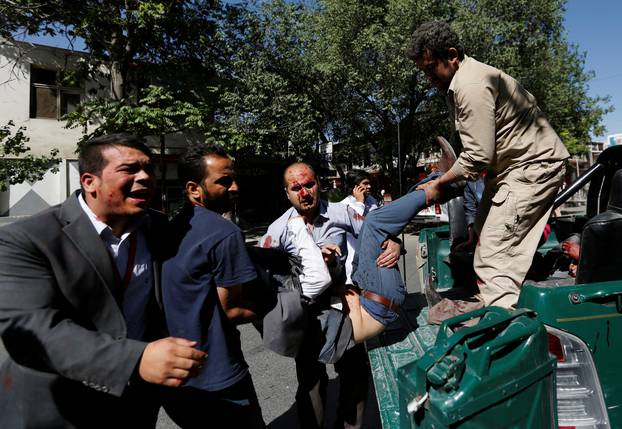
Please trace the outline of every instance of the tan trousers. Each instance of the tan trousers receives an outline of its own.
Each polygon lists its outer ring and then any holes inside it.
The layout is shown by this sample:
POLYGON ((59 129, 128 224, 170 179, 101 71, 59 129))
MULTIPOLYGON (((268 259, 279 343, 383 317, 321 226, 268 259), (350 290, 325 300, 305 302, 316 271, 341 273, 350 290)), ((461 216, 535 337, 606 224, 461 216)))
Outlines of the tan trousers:
POLYGON ((513 170, 504 177, 487 181, 485 190, 478 211, 475 227, 479 235, 474 257, 474 268, 477 275, 480 292, 480 298, 486 306, 494 305, 510 309, 516 305, 522 284, 530 266, 545 226, 548 221, 554 199, 562 183, 565 171, 565 161, 533 163, 513 170))

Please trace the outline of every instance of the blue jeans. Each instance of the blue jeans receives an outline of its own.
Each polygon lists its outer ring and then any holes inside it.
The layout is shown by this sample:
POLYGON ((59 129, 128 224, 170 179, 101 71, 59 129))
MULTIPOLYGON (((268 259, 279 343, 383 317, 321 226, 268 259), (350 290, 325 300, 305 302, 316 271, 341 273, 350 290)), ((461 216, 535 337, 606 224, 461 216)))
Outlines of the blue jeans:
MULTIPOLYGON (((403 303, 406 293, 403 281, 397 265, 391 268, 381 268, 377 266, 376 259, 382 252, 381 244, 389 237, 399 235, 405 227, 417 213, 426 207, 426 199, 424 190, 412 190, 418 185, 439 177, 440 173, 433 173, 413 187, 409 193, 386 205, 369 213, 366 217, 358 237, 358 249, 353 262, 353 281, 360 288, 382 296, 399 305, 403 303)), ((386 325, 396 320, 398 316, 396 312, 379 303, 372 301, 361 296, 360 301, 364 309, 377 321, 386 325)))

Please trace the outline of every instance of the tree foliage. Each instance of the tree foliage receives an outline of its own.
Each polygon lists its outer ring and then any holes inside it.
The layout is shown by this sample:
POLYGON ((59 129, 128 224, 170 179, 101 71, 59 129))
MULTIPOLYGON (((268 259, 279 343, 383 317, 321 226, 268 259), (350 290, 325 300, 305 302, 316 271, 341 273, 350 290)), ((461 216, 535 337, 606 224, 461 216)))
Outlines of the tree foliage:
POLYGON ((25 133, 26 128, 22 126, 15 131, 13 122, 9 121, 8 123, 0 127, 0 191, 6 191, 9 185, 17 184, 26 181, 34 182, 40 180, 49 169, 53 172, 58 172, 57 164, 61 161, 57 157, 58 153, 57 149, 50 150, 49 156, 35 156, 28 153, 30 149, 27 145, 29 138, 25 133))
POLYGON ((301 156, 312 151, 319 141, 339 142, 337 161, 349 164, 364 161, 378 164, 392 175, 399 140, 404 164, 413 167, 421 153, 432 147, 436 135, 448 135, 447 109, 443 96, 433 89, 423 75, 405 55, 412 30, 427 20, 447 20, 463 39, 467 54, 504 70, 518 79, 536 96, 541 107, 573 153, 582 152, 592 133, 598 134, 602 130, 601 119, 608 110, 608 98, 588 97, 587 86, 592 74, 585 70, 584 55, 567 42, 563 26, 564 0, 450 0, 442 2, 431 0, 319 0, 310 4, 275 0, 248 9, 241 41, 237 45, 233 84, 222 94, 220 111, 223 122, 234 135, 239 146, 257 145, 258 151, 284 151, 285 147, 301 156))
POLYGON ((113 99, 127 99, 136 88, 140 88, 147 83, 166 81, 167 86, 186 89, 192 84, 197 84, 195 90, 200 91, 199 83, 205 83, 217 53, 215 49, 203 49, 211 42, 220 9, 217 1, 149 0, 111 0, 103 2, 95 0, 13 0, 1 10, 0 34, 23 33, 66 37, 71 46, 79 40, 84 44, 86 55, 83 72, 90 78, 106 78, 110 83, 110 94, 113 99), (192 73, 187 73, 192 66, 192 73))
POLYGON ((338 142, 337 162, 376 164, 393 176, 398 148, 406 168, 414 166, 422 153, 430 148, 437 135, 449 136, 446 102, 405 55, 413 29, 427 20, 447 20, 462 38, 468 55, 502 69, 519 80, 538 100, 540 105, 573 154, 583 151, 590 135, 602 132, 601 119, 610 109, 607 98, 591 97, 586 93, 592 74, 585 70, 585 55, 567 41, 563 26, 564 0, 373 0, 259 1, 234 6, 206 0, 112 0, 103 3, 95 0, 11 0, 11 9, 1 12, 0 33, 9 34, 18 31, 62 35, 83 40, 88 53, 82 72, 93 78, 108 77, 113 97, 97 96, 68 118, 71 125, 100 124, 99 133, 120 130, 159 135, 182 129, 194 129, 238 152, 263 156, 308 158, 315 156, 321 143, 338 142))
POLYGON ((151 85, 139 92, 140 98, 136 102, 131 99, 108 100, 104 99, 94 99, 81 104, 77 110, 66 115, 67 126, 72 128, 81 127, 88 130, 89 124, 97 123, 97 127, 90 127, 92 131, 84 133, 81 143, 94 137, 121 131, 141 136, 161 135, 206 128, 204 120, 206 107, 201 101, 193 103, 176 98, 173 92, 160 86, 151 85))
POLYGON ((321 140, 322 127, 316 123, 320 118, 311 96, 318 92, 305 90, 307 85, 314 85, 306 71, 308 60, 304 52, 309 42, 305 37, 312 35, 307 31, 311 27, 307 20, 311 17, 304 8, 298 5, 276 2, 263 4, 260 8, 248 8, 236 23, 230 23, 229 33, 237 33, 239 38, 233 43, 229 75, 225 77, 228 83, 220 95, 221 106, 218 117, 224 138, 228 138, 235 149, 252 152, 258 155, 280 154, 307 157, 313 153, 321 140))

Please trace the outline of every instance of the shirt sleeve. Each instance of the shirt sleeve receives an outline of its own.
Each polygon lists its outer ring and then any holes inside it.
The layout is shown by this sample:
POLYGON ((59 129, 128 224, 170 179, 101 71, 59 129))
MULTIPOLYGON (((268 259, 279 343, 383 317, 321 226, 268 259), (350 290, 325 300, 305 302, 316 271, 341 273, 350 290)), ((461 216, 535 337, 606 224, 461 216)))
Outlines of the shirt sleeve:
POLYGON ((347 207, 345 215, 346 230, 352 234, 357 237, 362 227, 365 217, 357 212, 351 207, 347 207))
POLYGON ((321 294, 331 283, 331 279, 329 271, 325 263, 320 249, 314 241, 306 227, 302 218, 296 217, 289 221, 288 233, 291 241, 295 247, 297 256, 300 256, 303 268, 303 272, 300 276, 300 280, 303 294, 309 298, 313 298, 321 294))
POLYGON ((272 248, 282 250, 284 250, 285 245, 284 240, 285 225, 281 225, 280 219, 270 225, 267 230, 265 234, 259 241, 259 247, 266 248, 272 248))
POLYGON ((464 149, 450 170, 456 177, 471 180, 476 180, 480 174, 494 160, 496 139, 495 124, 495 107, 497 92, 494 76, 486 76, 481 82, 466 84, 454 93, 455 109, 455 120, 456 130, 459 134, 464 149))
POLYGON ((230 287, 240 285, 251 281, 256 278, 256 271, 249 257, 244 240, 240 231, 235 231, 227 236, 216 245, 213 251, 214 273, 215 282, 218 287, 230 287))

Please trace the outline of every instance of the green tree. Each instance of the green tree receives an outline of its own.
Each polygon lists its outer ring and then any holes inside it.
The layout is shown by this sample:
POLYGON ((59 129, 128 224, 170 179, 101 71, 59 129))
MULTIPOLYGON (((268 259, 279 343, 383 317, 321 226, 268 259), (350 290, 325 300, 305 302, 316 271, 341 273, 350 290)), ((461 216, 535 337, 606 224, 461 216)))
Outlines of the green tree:
POLYGON ((106 95, 115 100, 127 99, 147 83, 166 82, 167 86, 187 89, 191 84, 198 84, 193 89, 200 92, 200 83, 205 84, 212 76, 213 60, 219 54, 213 49, 205 50, 208 41, 212 40, 222 8, 218 1, 156 0, 112 0, 104 2, 93 0, 14 0, 4 4, 0 10, 0 34, 7 36, 17 33, 35 34, 66 37, 71 46, 81 40, 86 51, 82 71, 86 77, 97 79, 105 78, 110 84, 106 95))
POLYGON ((226 79, 227 83, 219 92, 220 107, 217 116, 219 127, 215 138, 229 141, 234 150, 261 156, 303 157, 308 158, 316 152, 319 142, 326 141, 325 122, 319 107, 322 82, 310 63, 307 51, 314 41, 308 38, 315 37, 312 12, 303 6, 282 1, 273 1, 247 7, 235 21, 228 21, 225 30, 229 35, 230 69, 226 79))
POLYGON ((162 136, 170 130, 195 128, 241 154, 304 158, 316 157, 320 143, 339 142, 337 161, 376 163, 394 178, 399 140, 402 165, 413 168, 422 153, 433 146, 436 135, 449 136, 446 105, 442 95, 435 91, 405 54, 412 31, 425 20, 440 19, 448 21, 462 37, 468 54, 502 69, 519 79, 534 95, 573 154, 584 150, 590 134, 600 132, 602 115, 610 110, 607 98, 587 96, 587 85, 592 75, 585 70, 584 55, 567 41, 562 20, 565 0, 444 0, 319 0, 311 2, 277 0, 226 7, 216 1, 79 1, 54 0, 48 1, 14 0, 1 16, 0 31, 60 34, 83 39, 89 53, 83 69, 93 77, 103 69, 111 83, 112 101, 101 96, 80 110, 82 117, 72 116, 73 124, 85 124, 101 115, 102 130, 112 131, 121 126, 162 136))
MULTIPOLYGON (((93 0, 48 0, 44 1, 14 0, 8 6, 0 6, 0 34, 9 35, 21 32, 67 37, 70 43, 83 44, 85 52, 81 53, 78 69, 66 71, 75 80, 101 82, 100 86, 89 94, 85 103, 67 117, 69 127, 81 126, 84 131, 82 142, 93 136, 113 132, 133 132, 142 136, 154 136, 160 139, 160 151, 163 156, 166 150, 166 135, 191 128, 200 129, 213 121, 213 88, 217 83, 223 42, 217 37, 217 27, 227 10, 218 1, 164 0, 112 0, 104 2, 93 0)), ((166 167, 162 160, 161 172, 165 175, 166 167)))
POLYGON ((591 74, 585 71, 584 57, 576 47, 568 44, 563 26, 564 0, 452 0, 441 2, 430 0, 319 0, 310 4, 280 0, 262 4, 248 9, 236 54, 234 82, 221 96, 221 120, 242 146, 255 147, 257 151, 293 153, 299 157, 306 156, 322 141, 339 141, 338 161, 347 163, 363 161, 380 164, 393 178, 398 140, 401 144, 402 165, 413 167, 422 153, 433 146, 436 135, 450 136, 444 97, 431 86, 405 54, 412 31, 424 21, 439 19, 449 21, 462 38, 468 54, 504 70, 518 79, 533 93, 572 152, 583 151, 590 134, 600 132, 602 115, 610 109, 606 98, 587 96, 587 87, 591 74))
POLYGON ((9 185, 19 184, 25 181, 35 182, 42 179, 44 174, 49 170, 56 173, 58 170, 57 164, 61 161, 57 157, 58 149, 52 149, 48 156, 36 156, 27 153, 31 150, 27 145, 29 138, 25 133, 26 128, 22 126, 15 131, 13 122, 9 121, 8 123, 0 127, 0 191, 6 191, 9 185))
POLYGON ((160 86, 150 85, 139 92, 140 97, 138 102, 128 99, 111 100, 95 99, 82 103, 77 110, 66 115, 67 126, 72 128, 79 127, 87 129, 91 123, 97 123, 97 128, 93 127, 83 135, 81 143, 97 136, 122 131, 142 136, 160 136, 168 134, 201 129, 207 126, 204 122, 205 110, 210 110, 199 100, 193 103, 176 98, 175 93, 160 86))

